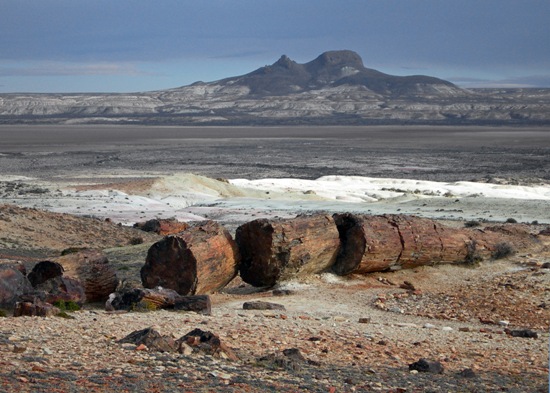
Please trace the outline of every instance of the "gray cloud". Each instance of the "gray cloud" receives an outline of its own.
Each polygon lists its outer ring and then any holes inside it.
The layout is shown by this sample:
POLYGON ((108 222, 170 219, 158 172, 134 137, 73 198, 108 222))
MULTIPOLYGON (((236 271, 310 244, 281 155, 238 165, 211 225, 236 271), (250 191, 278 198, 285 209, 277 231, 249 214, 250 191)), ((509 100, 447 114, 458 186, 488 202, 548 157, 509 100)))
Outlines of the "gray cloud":
POLYGON ((528 76, 514 77, 510 78, 495 80, 467 77, 454 77, 448 78, 448 80, 460 86, 468 88, 478 88, 505 87, 514 88, 521 87, 527 88, 534 87, 546 87, 550 88, 550 75, 530 75, 528 76))
POLYGON ((72 64, 53 62, 45 62, 23 67, 0 67, 0 76, 6 77, 13 76, 81 76, 104 75, 145 76, 151 76, 156 74, 144 71, 131 64, 106 63, 84 64, 72 64))

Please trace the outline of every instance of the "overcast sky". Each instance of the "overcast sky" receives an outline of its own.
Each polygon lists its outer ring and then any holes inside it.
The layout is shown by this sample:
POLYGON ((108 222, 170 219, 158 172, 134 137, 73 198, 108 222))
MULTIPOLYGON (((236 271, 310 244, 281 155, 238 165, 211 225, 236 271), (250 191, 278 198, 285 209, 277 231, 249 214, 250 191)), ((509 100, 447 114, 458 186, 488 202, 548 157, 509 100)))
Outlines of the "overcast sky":
POLYGON ((355 51, 361 56, 366 67, 397 75, 425 74, 446 79, 463 86, 535 86, 550 87, 550 0, 238 0, 0 0, 0 92, 134 92, 177 87, 199 81, 212 81, 249 72, 276 61, 283 53, 299 63, 310 61, 326 50, 348 49, 355 51))

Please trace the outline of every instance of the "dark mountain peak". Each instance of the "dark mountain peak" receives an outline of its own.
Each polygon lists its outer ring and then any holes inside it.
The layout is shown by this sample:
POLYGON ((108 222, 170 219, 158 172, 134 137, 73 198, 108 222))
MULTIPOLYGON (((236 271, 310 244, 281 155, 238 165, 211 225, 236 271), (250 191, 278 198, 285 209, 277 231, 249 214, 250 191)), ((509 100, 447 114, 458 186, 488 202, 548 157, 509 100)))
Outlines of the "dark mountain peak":
POLYGON ((360 69, 364 68, 363 62, 360 56, 356 52, 349 50, 340 50, 336 51, 328 51, 323 53, 314 60, 307 64, 311 66, 324 67, 332 67, 336 66, 345 67, 351 67, 355 68, 360 69))
POLYGON ((402 77, 389 75, 373 69, 366 68, 361 58, 356 52, 349 50, 337 50, 324 52, 312 61, 300 65, 284 54, 274 63, 258 69, 243 76, 226 79, 222 81, 247 86, 252 96, 285 95, 345 85, 366 88, 378 94, 389 96, 407 96, 419 94, 429 90, 438 91, 434 86, 444 85, 460 90, 449 82, 436 78, 421 76, 402 77))
POLYGON ((289 68, 297 64, 295 61, 291 60, 288 56, 284 55, 282 55, 278 61, 273 64, 273 66, 280 66, 285 68, 289 68))

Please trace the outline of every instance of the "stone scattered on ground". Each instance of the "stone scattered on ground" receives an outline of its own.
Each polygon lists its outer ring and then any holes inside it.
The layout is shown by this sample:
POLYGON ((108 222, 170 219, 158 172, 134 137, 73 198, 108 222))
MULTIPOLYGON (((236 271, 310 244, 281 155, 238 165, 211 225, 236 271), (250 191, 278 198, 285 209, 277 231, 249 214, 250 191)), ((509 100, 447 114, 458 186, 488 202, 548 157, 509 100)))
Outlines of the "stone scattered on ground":
POLYGON ((276 303, 261 301, 252 301, 248 302, 243 303, 243 309, 248 310, 285 310, 285 309, 284 305, 276 303))

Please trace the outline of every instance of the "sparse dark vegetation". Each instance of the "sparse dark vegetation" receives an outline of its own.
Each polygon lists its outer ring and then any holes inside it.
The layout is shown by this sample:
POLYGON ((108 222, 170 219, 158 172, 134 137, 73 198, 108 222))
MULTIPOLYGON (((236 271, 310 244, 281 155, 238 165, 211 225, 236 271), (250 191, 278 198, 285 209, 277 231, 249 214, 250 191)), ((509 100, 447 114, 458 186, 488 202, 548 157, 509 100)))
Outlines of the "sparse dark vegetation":
POLYGON ((481 225, 482 224, 478 221, 474 220, 470 220, 470 221, 465 222, 464 226, 467 228, 477 227, 481 225))
POLYGON ((130 311, 135 312, 147 312, 154 311, 158 309, 157 305, 149 301, 145 300, 141 300, 141 301, 131 304, 130 311))
POLYGON ((5 310, 0 309, 0 317, 7 317, 7 314, 5 310))
POLYGON ((502 242, 495 245, 495 249, 492 253, 492 258, 496 260, 497 259, 501 259, 509 256, 514 254, 516 252, 515 251, 512 245, 506 242, 502 242))
POLYGON ((61 256, 63 256, 79 252, 86 250, 88 248, 82 247, 69 247, 71 248, 67 248, 61 251, 61 256))
POLYGON ((517 223, 517 220, 513 218, 508 218, 506 221, 506 223, 517 223))
POLYGON ((479 254, 477 251, 477 243, 474 239, 467 244, 467 254, 465 258, 464 263, 468 265, 474 265, 482 261, 483 259, 479 254))
POLYGON ((136 245, 143 244, 144 242, 143 238, 141 237, 134 237, 130 239, 129 244, 132 245, 136 245))
POLYGON ((58 308, 63 312, 72 312, 80 310, 80 306, 76 303, 72 301, 57 301, 53 303, 54 306, 58 308))
POLYGON ((65 311, 62 311, 56 315, 58 317, 68 319, 75 319, 75 317, 70 315, 65 311))

